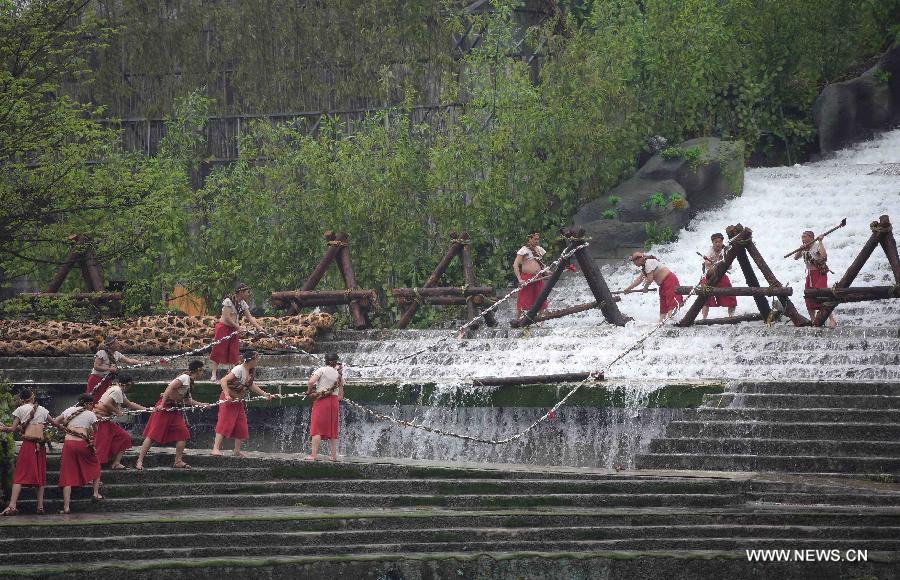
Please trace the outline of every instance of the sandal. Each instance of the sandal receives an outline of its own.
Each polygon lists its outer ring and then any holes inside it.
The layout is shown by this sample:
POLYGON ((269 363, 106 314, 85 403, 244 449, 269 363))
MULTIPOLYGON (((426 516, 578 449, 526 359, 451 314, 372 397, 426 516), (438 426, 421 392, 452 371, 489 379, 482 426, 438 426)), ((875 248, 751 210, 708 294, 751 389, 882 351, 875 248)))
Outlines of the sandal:
POLYGON ((105 497, 101 495, 93 495, 90 500, 94 503, 99 503, 105 499, 105 497))
POLYGON ((114 465, 109 468, 111 470, 126 470, 129 468, 123 464, 119 463, 119 464, 114 465))
POLYGON ((40 507, 42 508, 37 508, 36 513, 36 515, 45 515, 46 512, 45 512, 44 508, 40 507))
POLYGON ((183 462, 175 463, 172 468, 179 469, 192 469, 190 465, 182 461, 183 462))
POLYGON ((5 508, 1 514, 0 512, 0 516, 14 516, 18 515, 18 511, 16 508, 8 507, 6 509, 5 508))

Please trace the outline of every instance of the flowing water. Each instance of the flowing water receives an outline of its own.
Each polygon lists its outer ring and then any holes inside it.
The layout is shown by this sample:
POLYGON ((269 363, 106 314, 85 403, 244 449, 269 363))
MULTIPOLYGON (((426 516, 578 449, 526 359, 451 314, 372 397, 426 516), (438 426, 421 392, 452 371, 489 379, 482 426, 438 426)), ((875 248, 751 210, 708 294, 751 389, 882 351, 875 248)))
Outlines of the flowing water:
MULTIPOLYGON (((508 307, 498 329, 482 329, 464 340, 456 340, 450 330, 348 332, 332 345, 348 361, 347 378, 393 378, 414 382, 436 381, 440 388, 435 396, 421 405, 378 405, 376 409, 400 419, 413 420, 481 437, 502 438, 522 430, 547 410, 539 407, 472 407, 459 404, 452 395, 474 377, 532 375, 605 369, 608 381, 625 380, 628 395, 623 408, 563 407, 555 418, 512 444, 497 446, 469 443, 373 420, 354 411, 342 410, 340 452, 357 455, 597 466, 632 466, 634 454, 662 432, 669 421, 690 414, 692 410, 648 408, 647 397, 667 379, 900 379, 900 351, 897 331, 900 326, 900 300, 842 305, 836 311, 838 329, 795 328, 785 320, 769 326, 760 322, 681 329, 668 325, 619 362, 608 366, 620 353, 656 327, 658 310, 656 294, 625 296, 619 307, 635 320, 623 328, 607 325, 596 310, 548 322, 538 329, 512 330, 507 323, 512 311, 508 307)), ((674 243, 652 248, 652 252, 675 272, 683 285, 694 285, 700 277, 700 261, 694 252, 707 250, 710 235, 738 222, 753 229, 756 245, 782 284, 794 288, 793 303, 805 314, 802 295, 805 272, 802 262, 780 257, 800 244, 800 232, 812 228, 817 234, 847 218, 847 226, 826 238, 832 284, 842 275, 870 235, 869 223, 886 213, 900 224, 900 131, 894 131, 821 162, 792 166, 747 170, 743 196, 695 217, 674 243)), ((303 448, 308 427, 308 409, 299 412, 285 409, 271 438, 274 449, 303 448)), ((581 275, 567 274, 549 299, 552 310, 593 300, 581 275)), ((854 285, 892 285, 894 281, 887 261, 879 247, 861 272, 854 285)), ((624 257, 620 264, 602 268, 611 289, 624 288, 638 272, 624 257)), ((756 312, 752 298, 739 298, 738 314, 756 312)), ((737 264, 730 273, 734 286, 747 285, 737 264)), ((724 315, 724 309, 714 309, 710 316, 724 315)))

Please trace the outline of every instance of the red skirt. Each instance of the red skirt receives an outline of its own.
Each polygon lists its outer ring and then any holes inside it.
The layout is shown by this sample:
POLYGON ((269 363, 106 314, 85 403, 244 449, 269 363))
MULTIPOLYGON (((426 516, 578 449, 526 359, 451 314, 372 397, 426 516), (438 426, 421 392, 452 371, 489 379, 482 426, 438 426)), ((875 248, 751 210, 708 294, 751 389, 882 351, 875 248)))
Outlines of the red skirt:
POLYGON ((95 447, 98 460, 101 464, 106 463, 120 452, 130 449, 132 446, 131 436, 119 425, 111 421, 99 421, 97 425, 95 433, 95 447))
POLYGON ((684 300, 683 296, 675 293, 675 289, 679 284, 677 276, 671 271, 664 279, 658 290, 659 295, 660 311, 661 314, 666 314, 678 306, 683 304, 684 300))
MULTIPOLYGON (((239 333, 227 340, 213 346, 209 358, 214 362, 221 364, 233 364, 235 365, 239 363, 239 354, 240 342, 239 333)), ((218 340, 230 335, 238 329, 218 322, 215 327, 214 340, 218 340)))
MULTIPOLYGON (((819 289, 828 288, 828 279, 827 272, 823 273, 817 270, 808 270, 805 282, 805 289, 819 289)), ((822 308, 822 304, 818 301, 809 298, 805 298, 805 302, 808 310, 818 310, 822 308)))
MULTIPOLYGON (((151 414, 143 433, 144 437, 149 437, 152 441, 158 444, 165 444, 180 441, 185 441, 190 439, 190 432, 185 422, 181 411, 177 410, 157 410, 151 414)), ((157 402, 157 406, 162 405, 162 398, 157 402)))
MULTIPOLYGON (((248 438, 249 434, 245 405, 242 401, 236 401, 218 404, 218 417, 214 432, 228 438, 244 440, 248 438)), ((219 401, 223 401, 225 397, 224 393, 220 393, 219 401)))
POLYGON ((95 453, 91 451, 86 441, 78 440, 66 440, 63 445, 59 476, 59 487, 81 487, 100 477, 100 464, 95 453))
POLYGON ((93 392, 92 396, 95 403, 99 403, 100 399, 112 383, 112 379, 111 375, 102 376, 91 374, 88 379, 85 393, 90 394, 93 392), (99 384, 100 386, 94 391, 94 387, 99 384))
MULTIPOLYGON (((526 286, 519 291, 517 297, 517 309, 524 312, 532 308, 544 288, 544 281, 540 280, 526 286)), ((536 276, 534 274, 522 274, 523 283, 536 276)), ((541 305, 540 310, 544 310, 548 307, 546 301, 541 305)))
POLYGON ((336 395, 331 395, 313 401, 310 424, 310 435, 313 436, 319 435, 322 439, 337 439, 338 435, 339 413, 339 401, 336 395))
POLYGON ((43 487, 46 483, 46 446, 37 444, 31 441, 23 441, 17 457, 13 480, 13 483, 28 487, 43 487))
MULTIPOLYGON (((707 298, 706 305, 708 307, 722 307, 733 308, 737 306, 737 301, 735 296, 711 296, 707 298)), ((724 274, 715 286, 719 288, 731 288, 732 284, 727 274, 724 274)), ((701 279, 700 283, 705 285, 707 282, 705 277, 701 279)))

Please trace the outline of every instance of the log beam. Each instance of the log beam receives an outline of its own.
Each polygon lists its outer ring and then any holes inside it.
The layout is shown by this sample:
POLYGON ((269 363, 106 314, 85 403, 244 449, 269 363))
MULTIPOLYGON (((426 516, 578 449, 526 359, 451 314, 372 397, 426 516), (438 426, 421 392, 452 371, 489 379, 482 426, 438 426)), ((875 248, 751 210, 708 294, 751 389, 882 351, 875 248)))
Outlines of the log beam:
MULTIPOLYGON (((460 253, 462 246, 459 235, 454 231, 450 231, 450 237, 451 241, 445 254, 432 273, 422 287, 427 288, 434 287, 456 255, 460 253)), ((397 321, 397 329, 404 329, 409 325, 419 306, 418 302, 411 302, 397 321)))
MULTIPOLYGON (((706 273, 707 284, 714 286, 728 270, 731 266, 737 255, 738 244, 750 238, 751 232, 745 231, 741 224, 727 227, 727 231, 731 244, 723 257, 722 261, 717 263, 714 268, 709 269, 706 273)), ((682 318, 676 325, 680 327, 687 327, 692 325, 701 311, 706 302, 698 297, 690 305, 682 318)))
POLYGON ((749 314, 729 317, 715 318, 710 318, 708 319, 695 321, 693 325, 698 325, 702 326, 706 325, 729 324, 736 324, 744 322, 766 321, 760 314, 756 313, 754 314, 749 314))
MULTIPOLYGON (((700 296, 756 296, 791 296, 794 290, 790 287, 702 287, 697 294, 700 296)), ((689 294, 694 288, 687 286, 677 286, 674 293, 685 295, 689 294)))
MULTIPOLYGON (((782 285, 776 277, 762 256, 755 244, 751 238, 745 245, 745 249, 755 263, 767 282, 771 287, 781 287, 782 285)), ((792 301, 784 295, 777 298, 782 305, 785 313, 797 327, 809 326, 811 322, 797 310, 792 301)))
MULTIPOLYGON (((467 232, 463 232, 460 237, 463 241, 460 252, 462 264, 464 281, 465 285, 471 287, 475 286, 476 282, 474 271, 470 245, 469 242, 469 236, 467 232)), ((474 302, 470 302, 467 306, 466 322, 470 322, 477 317, 477 309, 474 302)), ((480 326, 477 322, 472 324, 472 328, 476 329, 480 326)))
MULTIPOLYGON (((570 373, 509 377, 489 377, 473 378, 473 385, 480 386, 504 386, 519 385, 542 384, 567 383, 581 382, 586 380, 591 377, 591 373, 585 372, 579 373, 570 373)), ((603 376, 601 375, 594 380, 603 381, 603 376)))
POLYGON ((896 286, 875 286, 871 287, 830 288, 814 289, 806 289, 804 293, 805 297, 821 302, 824 301, 841 303, 846 302, 857 302, 900 298, 900 289, 896 286))
MULTIPOLYGON (((582 248, 575 253, 575 257, 596 300, 606 321, 617 326, 625 326, 629 318, 623 315, 616 304, 617 300, 613 297, 607 284, 596 264, 588 253, 587 248, 582 248)), ((571 232, 581 239, 584 235, 584 229, 571 232)))
MULTIPOLYGON (((591 302, 567 308, 554 311, 543 311, 536 315, 533 321, 527 321, 523 318, 514 320, 510 322, 512 327, 517 328, 526 326, 532 322, 536 323, 558 318, 578 313, 597 308, 600 304, 596 301, 591 302)), ((613 300, 617 302, 622 299, 616 295, 613 300)))
MULTIPOLYGON (((357 290, 358 288, 349 248, 349 236, 345 233, 341 233, 336 239, 342 241, 346 241, 347 245, 341 245, 336 258, 340 271, 345 283, 345 287, 350 291, 357 290)), ((370 328, 371 324, 368 315, 368 309, 363 307, 357 298, 349 303, 349 309, 355 330, 360 330, 370 328)), ((371 299, 372 305, 375 302, 374 291, 371 299)))

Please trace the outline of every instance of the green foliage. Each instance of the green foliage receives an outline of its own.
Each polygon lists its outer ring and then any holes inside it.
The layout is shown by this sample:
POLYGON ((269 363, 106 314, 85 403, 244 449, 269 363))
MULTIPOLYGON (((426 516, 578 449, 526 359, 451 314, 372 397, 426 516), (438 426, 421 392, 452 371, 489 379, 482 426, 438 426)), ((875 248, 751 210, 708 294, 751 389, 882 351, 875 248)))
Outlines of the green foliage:
POLYGON ((610 220, 617 219, 618 215, 616 211, 611 209, 606 209, 608 210, 604 210, 601 217, 604 219, 610 220))
POLYGON ((661 227, 655 222, 645 224, 645 232, 647 236, 647 239, 644 246, 647 251, 654 245, 665 244, 672 242, 675 238, 675 237, 671 228, 667 226, 661 227))
POLYGON ((890 80, 891 76, 890 71, 886 71, 881 69, 874 69, 873 74, 874 78, 882 84, 888 84, 890 80))
POLYGON ((647 210, 650 210, 656 208, 663 208, 667 206, 668 202, 664 193, 662 192, 655 192, 650 194, 648 200, 642 203, 642 207, 647 210))
POLYGON ((682 155, 682 150, 677 147, 668 147, 661 151, 660 155, 663 159, 670 160, 680 158, 682 155))
MULTIPOLYGON (((0 433, 0 489, 4 498, 8 498, 12 482, 12 477, 15 455, 15 449, 12 434, 4 433, 0 433)), ((4 378, 0 377, 0 423, 8 425, 11 421, 11 413, 14 409, 14 398, 11 390, 12 386, 10 382, 4 378)))
POLYGON ((607 197, 607 199, 608 203, 613 207, 617 206, 621 199, 619 196, 613 195, 611 195, 607 197))

